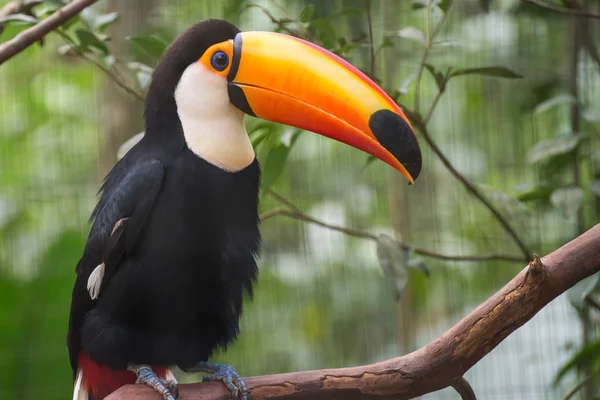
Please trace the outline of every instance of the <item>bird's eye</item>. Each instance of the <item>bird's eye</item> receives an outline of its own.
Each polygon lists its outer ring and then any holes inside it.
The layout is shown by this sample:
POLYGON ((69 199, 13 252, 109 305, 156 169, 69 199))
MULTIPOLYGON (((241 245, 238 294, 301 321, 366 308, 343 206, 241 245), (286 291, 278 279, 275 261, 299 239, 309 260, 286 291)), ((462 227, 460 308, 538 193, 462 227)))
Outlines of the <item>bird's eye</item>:
POLYGON ((218 71, 222 71, 226 69, 229 63, 229 58, 227 54, 225 52, 221 51, 217 51, 212 55, 211 60, 211 64, 214 69, 218 71))

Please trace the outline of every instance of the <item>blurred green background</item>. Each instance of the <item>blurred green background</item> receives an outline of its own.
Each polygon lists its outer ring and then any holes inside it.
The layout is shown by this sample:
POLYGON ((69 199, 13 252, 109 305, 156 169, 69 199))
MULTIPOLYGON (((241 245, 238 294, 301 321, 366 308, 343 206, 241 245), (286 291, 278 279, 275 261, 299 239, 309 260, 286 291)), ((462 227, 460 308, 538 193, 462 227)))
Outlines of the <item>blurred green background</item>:
MULTIPOLYGON (((599 65, 593 56, 598 25, 515 0, 460 0, 448 8, 450 1, 364 0, 298 1, 182 0, 102 0, 75 20, 60 35, 53 33, 0 67, 0 399, 63 399, 71 397, 72 384, 65 340, 74 270, 84 245, 100 181, 117 159, 119 146, 143 129, 143 103, 114 84, 115 76, 143 95, 150 73, 165 45, 194 22, 207 18, 226 18, 245 30, 290 30, 337 52, 371 75, 404 106, 413 110, 419 92, 420 113, 425 116, 439 89, 434 75, 457 69, 497 66, 510 69, 452 77, 428 124, 430 134, 450 162, 494 204, 532 252, 545 255, 596 223, 600 214, 599 65), (112 72, 112 79, 80 54, 112 72), (433 40, 434 28, 443 17, 445 22, 433 40), (430 49, 426 67, 422 67, 424 48, 430 49), (507 79, 508 70, 523 76, 519 79, 507 79), (376 59, 372 66, 370 28, 376 59)), ((264 240, 256 298, 246 306, 239 342, 215 359, 234 365, 243 376, 360 365, 408 353, 438 336, 507 282, 525 265, 525 261, 451 261, 405 253, 410 262, 394 258, 397 280, 386 278, 379 263, 376 242, 283 216, 273 216, 261 225, 264 240), (409 276, 400 299, 394 284, 403 286, 402 274, 409 276), (419 270, 423 265, 429 270, 429 278, 419 270)), ((329 224, 355 228, 375 235, 386 234, 418 248, 445 255, 506 254, 518 258, 523 254, 489 211, 452 176, 418 133, 424 157, 423 173, 415 185, 408 187, 400 175, 379 161, 371 163, 361 152, 318 136, 248 119, 248 128, 267 176, 261 200, 261 213, 285 207, 267 189, 289 198, 303 212, 329 224)), ((580 380, 598 371, 598 348, 584 367, 571 369, 557 385, 552 385, 558 372, 584 345, 597 343, 599 310, 590 309, 584 297, 594 295, 595 278, 553 302, 466 374, 480 399, 558 399, 580 380)), ((6 41, 31 24, 25 17, 5 22, 0 41, 6 41)), ((62 4, 47 0, 33 11, 41 19, 62 4)), ((459 396, 448 389, 423 398, 455 400, 459 396)), ((592 382, 573 398, 600 396, 592 382)), ((592 11, 600 2, 587 1, 592 11)))

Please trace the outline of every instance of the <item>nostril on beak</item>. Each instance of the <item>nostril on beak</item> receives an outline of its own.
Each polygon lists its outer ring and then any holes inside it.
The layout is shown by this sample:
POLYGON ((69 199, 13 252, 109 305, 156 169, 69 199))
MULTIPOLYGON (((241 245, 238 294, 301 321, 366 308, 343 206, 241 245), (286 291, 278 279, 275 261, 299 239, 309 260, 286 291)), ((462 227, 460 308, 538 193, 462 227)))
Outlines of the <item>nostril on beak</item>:
POLYGON ((381 145, 387 149, 406 169, 411 175, 414 181, 421 172, 422 158, 418 142, 412 130, 406 121, 399 115, 389 110, 381 109, 372 114, 369 120, 369 126, 372 132, 381 145))

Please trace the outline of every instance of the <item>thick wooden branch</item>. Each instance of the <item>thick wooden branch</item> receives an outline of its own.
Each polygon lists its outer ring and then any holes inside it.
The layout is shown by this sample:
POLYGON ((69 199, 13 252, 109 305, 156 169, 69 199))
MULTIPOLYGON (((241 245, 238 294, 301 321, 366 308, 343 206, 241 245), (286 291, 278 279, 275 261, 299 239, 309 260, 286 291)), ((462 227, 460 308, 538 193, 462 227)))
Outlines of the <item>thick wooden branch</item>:
POLYGON ((47 34, 65 23, 70 19, 78 14, 84 9, 99 0, 74 0, 55 12, 47 18, 28 29, 20 33, 12 39, 4 43, 0 44, 0 64, 1 64, 41 39, 47 34))
MULTIPOLYGON (((600 270, 600 224, 542 259, 536 258, 509 283, 454 326, 428 345, 410 354, 371 365, 348 368, 310 371, 246 378, 251 399, 345 399, 407 399, 452 386, 474 365, 492 350, 510 334, 528 321, 552 300, 580 281, 600 270)), ((198 384, 180 385, 181 400, 224 400, 230 397, 223 384, 211 382, 198 384)), ((107 400, 139 399, 160 400, 159 396, 147 387, 133 385, 124 387, 109 396, 107 400)))

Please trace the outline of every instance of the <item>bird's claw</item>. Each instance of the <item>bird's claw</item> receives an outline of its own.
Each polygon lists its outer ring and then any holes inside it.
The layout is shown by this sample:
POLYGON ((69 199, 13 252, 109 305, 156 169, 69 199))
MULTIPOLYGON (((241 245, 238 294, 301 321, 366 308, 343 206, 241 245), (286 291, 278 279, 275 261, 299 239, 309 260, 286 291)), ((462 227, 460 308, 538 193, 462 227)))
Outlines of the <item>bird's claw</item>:
POLYGON ((143 384, 149 386, 163 397, 164 400, 176 400, 179 396, 179 391, 175 382, 168 380, 161 380, 150 367, 142 366, 135 371, 137 376, 136 384, 143 384))
POLYGON ((204 377, 203 380, 204 382, 209 381, 222 381, 227 387, 231 391, 233 399, 247 400, 248 394, 248 390, 245 384, 239 375, 234 368, 228 365, 219 365, 216 372, 214 374, 204 377))

